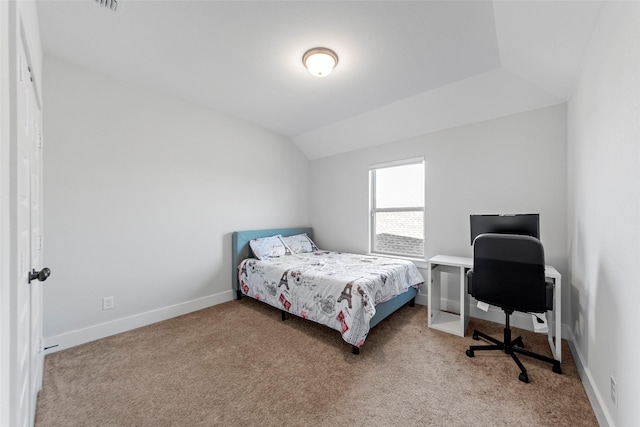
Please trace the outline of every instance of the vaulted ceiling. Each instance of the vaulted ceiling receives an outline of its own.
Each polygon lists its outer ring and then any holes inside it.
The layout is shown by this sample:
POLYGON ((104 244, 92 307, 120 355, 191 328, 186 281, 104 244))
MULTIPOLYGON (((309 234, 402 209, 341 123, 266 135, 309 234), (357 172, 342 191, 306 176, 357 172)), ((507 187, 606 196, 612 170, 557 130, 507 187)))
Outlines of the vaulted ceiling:
POLYGON ((598 1, 251 1, 119 0, 116 13, 91 0, 37 0, 43 49, 46 54, 222 112, 291 138, 310 159, 331 155, 453 127, 565 102, 569 97, 604 2, 598 1), (323 79, 312 77, 300 62, 304 51, 317 46, 331 47, 339 56, 339 64, 331 75, 323 79))

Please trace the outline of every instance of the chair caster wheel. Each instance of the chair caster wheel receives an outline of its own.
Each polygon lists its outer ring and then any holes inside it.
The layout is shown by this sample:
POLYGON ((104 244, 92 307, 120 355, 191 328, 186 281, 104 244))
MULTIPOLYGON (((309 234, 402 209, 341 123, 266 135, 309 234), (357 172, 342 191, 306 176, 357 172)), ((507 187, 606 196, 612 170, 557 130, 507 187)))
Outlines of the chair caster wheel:
POLYGON ((561 366, 558 364, 554 364, 552 368, 553 373, 562 374, 561 366))
POLYGON ((472 339, 478 341, 480 339, 478 335, 475 332, 472 336, 472 339))
POLYGON ((525 383, 529 383, 529 379, 527 374, 525 373, 520 373, 519 376, 519 380, 525 383))
POLYGON ((466 355, 469 357, 474 357, 474 351, 470 349, 469 349, 467 350, 466 351, 466 355))

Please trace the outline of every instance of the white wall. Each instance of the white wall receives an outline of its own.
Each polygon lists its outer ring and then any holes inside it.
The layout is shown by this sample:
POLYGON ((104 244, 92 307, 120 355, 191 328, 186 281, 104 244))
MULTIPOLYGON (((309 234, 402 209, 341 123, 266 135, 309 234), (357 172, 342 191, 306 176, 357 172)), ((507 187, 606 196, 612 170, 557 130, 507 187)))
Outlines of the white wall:
POLYGON ((198 308, 231 299, 231 234, 234 230, 308 225, 308 161, 291 141, 242 121, 46 56, 44 77, 45 119, 44 201, 45 215, 45 260, 53 272, 45 287, 45 336, 47 345, 59 345, 58 349, 198 308), (101 299, 106 296, 115 297, 115 309, 103 311, 101 299))
MULTIPOLYGON (((540 213, 541 239, 544 245, 547 264, 553 265, 563 274, 567 273, 566 215, 566 105, 559 105, 447 130, 371 148, 311 161, 311 221, 319 245, 325 248, 363 253, 368 251, 368 211, 369 207, 368 166, 372 164, 420 156, 425 156, 426 172, 426 259, 438 254, 472 256, 468 216, 473 213, 540 213)), ((563 319, 569 319, 568 305, 563 304, 563 319)), ((420 293, 426 295, 426 287, 420 293)))
POLYGON ((640 2, 607 2, 582 69, 579 80, 568 104, 569 199, 569 223, 571 287, 569 296, 573 312, 574 345, 585 374, 593 387, 608 424, 622 426, 638 425, 640 418, 640 383, 638 326, 640 322, 640 276, 637 269, 640 264, 640 2), (610 397, 610 376, 617 381, 618 403, 616 408, 610 397))

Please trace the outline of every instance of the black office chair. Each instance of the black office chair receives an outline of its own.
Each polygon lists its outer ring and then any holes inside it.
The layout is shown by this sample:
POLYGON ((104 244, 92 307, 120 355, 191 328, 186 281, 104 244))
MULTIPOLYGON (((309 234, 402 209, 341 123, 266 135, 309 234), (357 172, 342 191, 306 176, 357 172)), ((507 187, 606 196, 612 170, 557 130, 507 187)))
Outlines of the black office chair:
POLYGON ((529 236, 505 234, 481 234, 474 239, 473 248, 474 260, 473 269, 468 272, 468 292, 477 300, 502 308, 506 316, 504 332, 504 342, 474 329, 473 340, 483 339, 492 343, 492 345, 470 346, 466 353, 470 357, 474 357, 474 352, 482 350, 501 350, 510 355, 521 370, 518 380, 528 383, 529 381, 526 369, 517 356, 516 353, 551 363, 553 372, 562 374, 560 362, 552 358, 525 350, 522 338, 511 339, 510 316, 514 311, 534 313, 542 313, 553 309, 553 283, 547 283, 545 279, 545 267, 543 246, 539 240, 529 236))

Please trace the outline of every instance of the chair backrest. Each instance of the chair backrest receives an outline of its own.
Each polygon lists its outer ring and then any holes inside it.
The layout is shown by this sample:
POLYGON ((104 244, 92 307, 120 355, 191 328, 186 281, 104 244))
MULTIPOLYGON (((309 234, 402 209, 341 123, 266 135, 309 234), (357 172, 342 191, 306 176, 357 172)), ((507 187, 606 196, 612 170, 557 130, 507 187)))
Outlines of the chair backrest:
POLYGON ((474 240, 473 247, 474 260, 473 271, 472 296, 478 300, 509 310, 532 312, 544 312, 547 308, 547 293, 546 289, 544 251, 541 242, 535 238, 523 235, 497 234, 481 234, 474 240))

